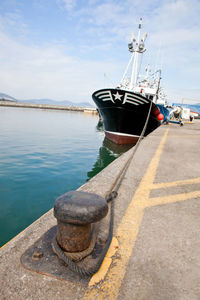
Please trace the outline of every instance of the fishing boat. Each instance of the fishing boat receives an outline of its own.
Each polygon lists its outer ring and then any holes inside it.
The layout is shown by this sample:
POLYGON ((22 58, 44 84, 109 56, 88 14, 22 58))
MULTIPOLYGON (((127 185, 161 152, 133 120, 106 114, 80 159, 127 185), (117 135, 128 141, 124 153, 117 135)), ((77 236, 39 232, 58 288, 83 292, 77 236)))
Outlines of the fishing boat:
POLYGON ((139 55, 142 55, 146 51, 144 43, 147 36, 146 32, 141 39, 141 29, 142 19, 140 19, 137 39, 132 35, 131 43, 128 45, 128 49, 131 53, 131 58, 121 80, 120 84, 115 88, 107 88, 95 91, 92 95, 93 100, 97 107, 102 120, 106 137, 117 144, 135 144, 139 138, 145 125, 144 137, 160 126, 165 118, 165 114, 167 114, 167 110, 163 104, 157 103, 159 99, 161 72, 161 70, 156 71, 153 76, 150 76, 150 68, 147 66, 145 75, 142 79, 138 74, 138 65, 139 55), (149 122, 146 124, 147 117, 149 122))

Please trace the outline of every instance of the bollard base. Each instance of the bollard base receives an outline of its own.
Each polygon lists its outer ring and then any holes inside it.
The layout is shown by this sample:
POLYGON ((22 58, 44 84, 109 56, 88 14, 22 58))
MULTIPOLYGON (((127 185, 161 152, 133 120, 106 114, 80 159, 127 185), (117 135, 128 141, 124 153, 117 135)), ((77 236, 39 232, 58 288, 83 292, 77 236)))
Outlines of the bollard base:
MULTIPOLYGON (((67 265, 64 264, 53 251, 51 243, 53 238, 56 234, 56 225, 50 229, 29 248, 25 252, 21 257, 21 262, 23 266, 27 269, 38 273, 44 275, 57 278, 57 279, 75 282, 84 283, 89 282, 90 278, 83 278, 69 269, 67 265), (36 253, 40 253, 37 259, 34 259, 36 253)), ((89 270, 97 263, 100 254, 105 245, 105 241, 99 240, 97 239, 94 249, 91 254, 76 264, 89 270)))

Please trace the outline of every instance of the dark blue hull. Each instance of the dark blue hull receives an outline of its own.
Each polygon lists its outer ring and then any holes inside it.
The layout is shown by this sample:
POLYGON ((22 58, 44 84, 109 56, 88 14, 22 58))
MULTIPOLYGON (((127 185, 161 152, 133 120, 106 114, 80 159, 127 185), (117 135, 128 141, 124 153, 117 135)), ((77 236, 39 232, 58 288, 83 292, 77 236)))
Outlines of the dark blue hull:
POLYGON ((163 115, 164 116, 163 123, 167 121, 169 116, 169 111, 164 105, 156 104, 160 111, 163 115))

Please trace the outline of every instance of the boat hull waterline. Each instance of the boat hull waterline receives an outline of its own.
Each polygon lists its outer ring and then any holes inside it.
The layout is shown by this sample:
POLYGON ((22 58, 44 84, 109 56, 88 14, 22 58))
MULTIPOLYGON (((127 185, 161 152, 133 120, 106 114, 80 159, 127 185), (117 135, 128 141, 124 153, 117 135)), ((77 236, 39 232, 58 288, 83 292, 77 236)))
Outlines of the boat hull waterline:
MULTIPOLYGON (((106 137, 112 141, 117 144, 135 144, 139 138, 141 134, 144 127, 149 110, 151 102, 151 100, 141 95, 127 90, 107 88, 108 89, 102 89, 94 92, 92 96, 93 100, 97 106, 102 119, 105 133, 106 137)), ((148 123, 145 131, 144 136, 149 134, 161 125, 161 120, 158 119, 159 109, 152 101, 152 105, 148 123)))

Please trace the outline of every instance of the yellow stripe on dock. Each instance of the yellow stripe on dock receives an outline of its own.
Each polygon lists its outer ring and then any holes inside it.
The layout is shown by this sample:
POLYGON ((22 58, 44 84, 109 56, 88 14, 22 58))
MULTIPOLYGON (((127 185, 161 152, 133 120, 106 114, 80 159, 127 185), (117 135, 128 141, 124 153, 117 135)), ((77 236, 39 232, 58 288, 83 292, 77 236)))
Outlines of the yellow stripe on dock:
POLYGON ((102 283, 100 287, 93 287, 87 289, 83 298, 84 299, 92 299, 90 300, 99 299, 116 299, 118 295, 126 270, 132 251, 134 244, 136 240, 144 212, 144 208, 148 206, 148 200, 151 189, 156 173, 157 169, 163 149, 168 133, 169 129, 167 129, 164 134, 159 146, 150 163, 146 172, 146 173, 141 181, 137 190, 129 205, 123 218, 118 228, 117 233, 117 238, 119 242, 119 246, 118 257, 120 254, 120 258, 113 259, 113 262, 107 274, 106 279, 102 283))
POLYGON ((186 180, 173 181, 173 182, 157 183, 152 185, 151 189, 155 189, 166 188, 178 186, 193 184, 197 184, 200 183, 200 177, 195 178, 186 180))

